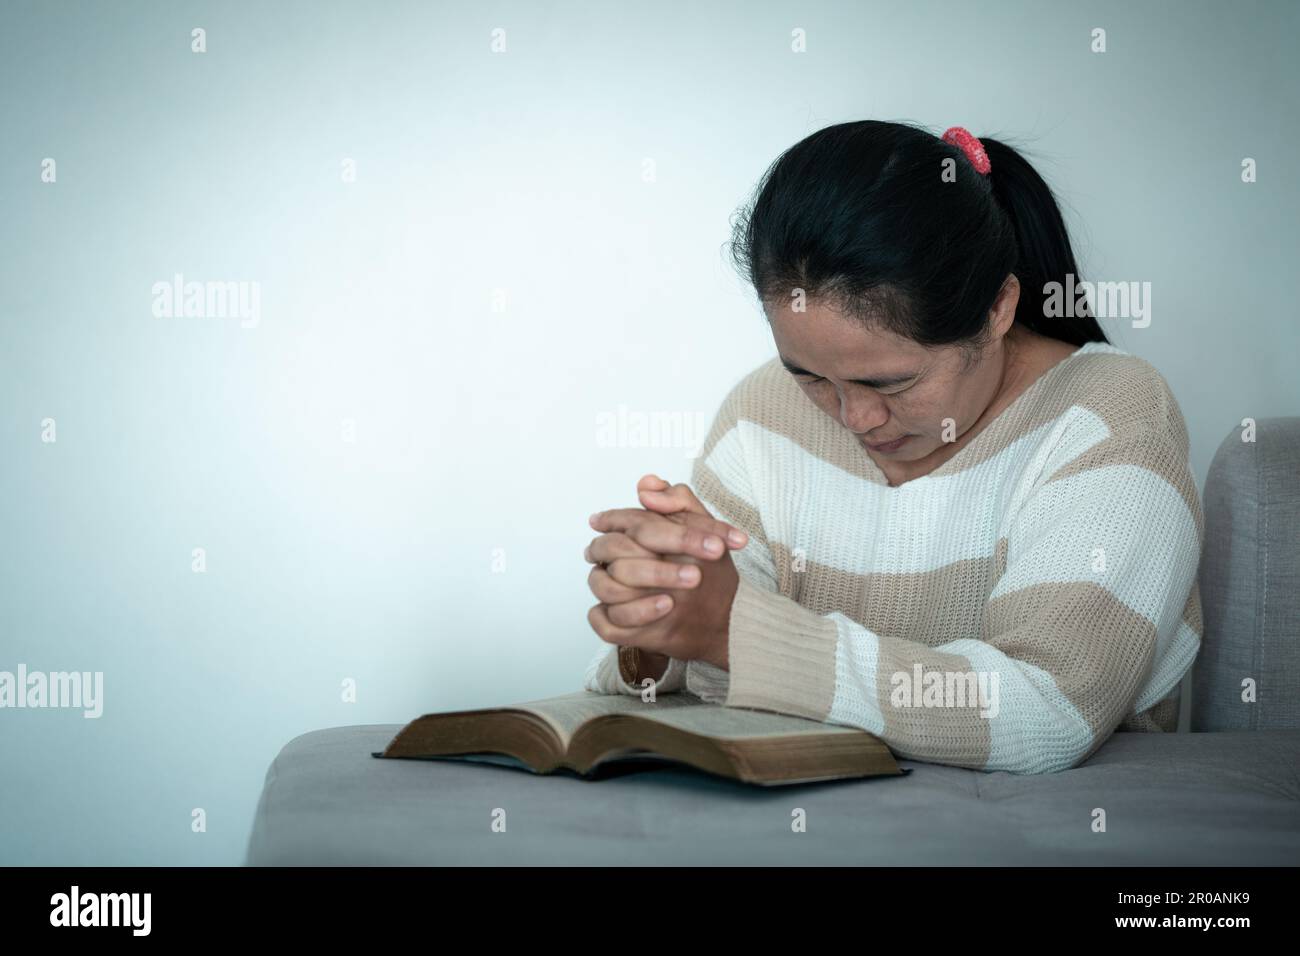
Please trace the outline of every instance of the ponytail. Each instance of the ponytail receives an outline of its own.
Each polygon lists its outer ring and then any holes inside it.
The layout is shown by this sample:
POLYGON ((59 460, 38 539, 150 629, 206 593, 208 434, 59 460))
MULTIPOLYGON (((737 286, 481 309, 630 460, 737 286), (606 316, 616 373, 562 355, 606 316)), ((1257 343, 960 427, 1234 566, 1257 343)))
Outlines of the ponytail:
POLYGON ((1055 316, 1046 314, 1045 303, 1049 294, 1043 290, 1047 283, 1056 283, 1063 288, 1076 288, 1082 281, 1064 222, 1051 189, 1034 168, 1015 149, 996 139, 980 138, 991 165, 989 180, 996 202, 1009 218, 1015 234, 1017 255, 1013 270, 1021 284, 1015 319, 1016 323, 1040 334, 1080 346, 1090 341, 1108 342, 1086 301, 1076 310, 1072 301, 1069 308, 1082 314, 1055 316))

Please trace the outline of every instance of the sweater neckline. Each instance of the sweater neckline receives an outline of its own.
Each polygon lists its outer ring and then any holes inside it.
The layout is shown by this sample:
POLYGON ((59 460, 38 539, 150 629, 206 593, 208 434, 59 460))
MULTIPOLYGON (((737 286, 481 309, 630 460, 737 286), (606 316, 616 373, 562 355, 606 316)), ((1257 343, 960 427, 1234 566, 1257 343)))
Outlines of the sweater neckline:
POLYGON ((969 442, 954 455, 932 471, 894 486, 888 483, 888 478, 872 458, 864 453, 869 474, 873 480, 890 490, 901 490, 933 478, 942 478, 962 469, 973 450, 981 447, 994 437, 1002 435, 1022 417, 1026 402, 1040 392, 1047 383, 1078 356, 1097 351, 1115 349, 1108 343, 1094 340, 1086 343, 1050 367, 1036 379, 969 442))

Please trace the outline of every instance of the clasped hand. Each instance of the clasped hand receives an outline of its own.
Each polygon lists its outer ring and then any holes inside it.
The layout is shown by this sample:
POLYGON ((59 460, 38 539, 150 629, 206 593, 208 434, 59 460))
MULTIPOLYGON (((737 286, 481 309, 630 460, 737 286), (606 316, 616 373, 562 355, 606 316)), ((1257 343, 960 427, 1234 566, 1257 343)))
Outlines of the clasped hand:
POLYGON ((749 539, 744 531, 713 517, 686 484, 670 485, 652 474, 637 482, 638 496, 644 508, 615 509, 592 514, 589 524, 600 533, 585 549, 584 558, 594 565, 588 582, 599 603, 588 611, 589 624, 604 641, 637 648, 646 666, 661 674, 669 658, 703 661, 727 670, 729 618, 739 579, 728 548, 743 548, 749 539))

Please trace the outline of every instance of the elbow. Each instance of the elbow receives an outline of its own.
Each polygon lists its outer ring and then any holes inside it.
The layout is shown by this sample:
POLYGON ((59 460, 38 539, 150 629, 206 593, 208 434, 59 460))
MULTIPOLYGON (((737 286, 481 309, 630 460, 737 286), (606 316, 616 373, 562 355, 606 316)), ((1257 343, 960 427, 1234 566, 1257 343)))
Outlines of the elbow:
POLYGON ((1099 738, 1085 720, 1078 718, 1040 727, 1026 728, 1016 734, 1014 746, 1006 747, 1003 753, 992 752, 987 769, 991 771, 1000 770, 1027 775, 1050 774, 1076 768, 1090 758, 1109 733, 1099 738))

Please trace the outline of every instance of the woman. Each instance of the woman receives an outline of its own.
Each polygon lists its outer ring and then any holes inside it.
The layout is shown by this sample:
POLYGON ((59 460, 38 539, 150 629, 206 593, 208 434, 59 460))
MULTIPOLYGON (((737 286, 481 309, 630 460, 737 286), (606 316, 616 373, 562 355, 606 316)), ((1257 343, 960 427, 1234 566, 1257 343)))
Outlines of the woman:
POLYGON ((941 138, 907 125, 866 121, 823 128, 786 152, 769 170, 736 229, 734 256, 762 302, 779 355, 747 375, 726 397, 695 465, 690 488, 648 476, 637 486, 642 507, 593 515, 591 626, 608 643, 587 667, 586 688, 607 693, 688 691, 710 702, 768 710, 864 728, 905 758, 1028 774, 1069 768, 1086 759, 1116 730, 1175 730, 1179 683, 1196 657, 1202 630, 1196 577, 1203 531, 1183 417, 1164 379, 1147 362, 1109 344, 1085 303, 1061 316, 1048 289, 1079 273, 1062 218, 1046 183, 1012 147, 953 128, 941 138))

